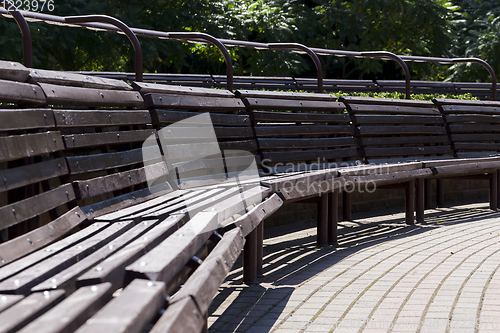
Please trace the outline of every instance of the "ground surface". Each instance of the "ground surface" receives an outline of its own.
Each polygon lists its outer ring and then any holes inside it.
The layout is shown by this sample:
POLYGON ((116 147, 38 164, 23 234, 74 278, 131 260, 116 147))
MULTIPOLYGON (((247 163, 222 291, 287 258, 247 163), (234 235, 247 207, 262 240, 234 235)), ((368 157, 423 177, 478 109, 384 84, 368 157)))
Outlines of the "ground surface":
POLYGON ((209 332, 394 332, 500 332, 500 213, 488 210, 485 203, 426 211, 426 225, 405 226, 403 214, 389 215, 343 223, 339 232, 339 247, 315 248, 315 227, 313 223, 304 223, 265 229, 264 274, 259 283, 249 286, 242 283, 241 263, 237 263, 213 302, 209 318, 209 332))

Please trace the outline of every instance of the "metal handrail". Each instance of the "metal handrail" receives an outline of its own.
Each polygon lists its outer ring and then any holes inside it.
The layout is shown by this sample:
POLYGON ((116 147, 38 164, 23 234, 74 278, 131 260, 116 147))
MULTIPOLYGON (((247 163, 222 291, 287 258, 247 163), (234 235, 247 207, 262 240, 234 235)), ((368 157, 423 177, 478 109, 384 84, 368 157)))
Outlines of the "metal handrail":
POLYGON ((317 89, 319 93, 323 92, 323 70, 321 62, 316 53, 310 48, 302 44, 296 43, 269 43, 268 45, 271 50, 275 49, 276 50, 301 50, 307 53, 311 57, 315 64, 317 72, 317 89))
POLYGON ((32 46, 32 38, 30 29, 28 24, 24 17, 13 4, 8 0, 2 0, 1 2, 2 6, 4 6, 6 11, 11 14, 14 19, 19 27, 21 31, 23 43, 23 64, 27 67, 33 67, 32 46))
POLYGON ((135 55, 135 80, 139 82, 143 82, 143 57, 142 48, 140 43, 137 37, 129 27, 124 23, 116 18, 104 15, 84 15, 82 16, 76 16, 64 17, 64 21, 71 24, 78 23, 102 22, 110 24, 115 26, 123 32, 128 38, 132 44, 134 49, 135 55))

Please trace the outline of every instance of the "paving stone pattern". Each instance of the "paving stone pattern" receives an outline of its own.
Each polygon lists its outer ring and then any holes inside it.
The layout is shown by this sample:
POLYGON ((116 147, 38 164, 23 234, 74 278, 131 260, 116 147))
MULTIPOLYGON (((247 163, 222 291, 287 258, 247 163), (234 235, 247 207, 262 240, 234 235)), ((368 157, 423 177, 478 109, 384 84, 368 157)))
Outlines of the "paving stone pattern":
POLYGON ((330 247, 319 249, 315 247, 315 226, 309 222, 265 229, 264 274, 258 284, 248 286, 242 283, 241 260, 235 266, 215 298, 209 314, 209 332, 278 332, 282 333, 309 332, 417 332, 421 333, 474 332, 500 332, 500 212, 489 211, 484 203, 426 211, 426 224, 406 227, 403 214, 388 215, 341 224, 338 248, 330 247))

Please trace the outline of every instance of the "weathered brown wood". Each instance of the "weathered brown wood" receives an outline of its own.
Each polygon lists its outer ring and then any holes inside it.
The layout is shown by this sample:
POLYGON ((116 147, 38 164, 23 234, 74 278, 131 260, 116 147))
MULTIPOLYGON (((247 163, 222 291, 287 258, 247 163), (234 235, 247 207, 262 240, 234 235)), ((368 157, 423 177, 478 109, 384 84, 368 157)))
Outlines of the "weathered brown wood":
POLYGON ((22 300, 25 297, 21 295, 9 295, 3 294, 5 295, 0 295, 0 313, 22 300))
POLYGON ((139 90, 143 95, 149 93, 163 93, 167 94, 188 95, 200 96, 219 97, 234 97, 233 93, 228 90, 216 89, 200 88, 196 87, 186 87, 177 85, 159 84, 150 83, 142 82, 137 82, 132 82, 132 86, 135 90, 139 90))
POLYGON ((42 105, 46 104, 46 99, 43 91, 39 86, 25 83, 20 83, 12 81, 0 80, 0 102, 5 103, 11 103, 23 105, 42 105))
POLYGON ((296 182, 293 186, 280 189, 280 193, 287 202, 301 201, 307 198, 318 196, 320 193, 323 194, 342 188, 345 184, 345 179, 342 175, 341 177, 330 177, 323 180, 314 181, 308 182, 296 182))
POLYGON ((407 162, 405 163, 388 164, 376 165, 358 165, 346 168, 341 168, 337 171, 339 175, 361 175, 386 174, 395 172, 417 170, 423 167, 423 162, 407 162))
POLYGON ((258 243, 257 238, 257 230, 253 229, 245 238, 243 256, 243 282, 247 284, 247 285, 251 284, 256 283, 257 279, 257 247, 258 243))
POLYGON ((449 147, 449 140, 445 135, 441 136, 430 135, 426 136, 392 136, 384 137, 386 136, 378 137, 362 137, 362 146, 402 145, 414 145, 417 143, 422 145, 427 144, 447 144, 449 147))
POLYGON ((147 110, 116 110, 54 110, 53 112, 57 127, 63 128, 70 127, 90 127, 119 126, 132 125, 151 124, 151 116, 147 110))
POLYGON ((498 208, 498 179, 497 170, 495 170, 490 173, 489 174, 490 179, 489 180, 489 187, 490 193, 489 197, 490 205, 489 205, 491 210, 497 210, 498 208))
MULTIPOLYGON (((187 111, 174 110, 162 109, 153 109, 149 112, 151 112, 152 118, 154 123, 162 125, 165 124, 171 124, 198 115, 203 114, 203 112, 187 111)), ((224 126, 249 126, 250 120, 248 115, 223 114, 215 113, 211 113, 210 118, 213 125, 224 126)), ((191 124, 195 124, 193 121, 191 124)))
MULTIPOLYGON (((391 156, 415 156, 451 154, 453 152, 449 146, 421 146, 419 147, 394 147, 372 148, 366 148, 364 149, 366 156, 374 157, 391 156)), ((424 157, 419 159, 425 159, 424 157)))
POLYGON ((305 161, 309 160, 314 162, 321 161, 325 159, 338 159, 357 156, 357 152, 355 148, 340 148, 333 150, 316 150, 294 151, 288 151, 266 152, 262 153, 263 160, 267 160, 267 164, 272 163, 284 162, 301 161, 305 161))
POLYGON ((122 291, 120 295, 107 304, 93 316, 84 323, 76 332, 81 333, 88 332, 90 333, 107 332, 140 332, 149 321, 159 312, 165 301, 164 299, 165 287, 164 283, 141 280, 135 280, 122 291))
POLYGON ((79 242, 91 237, 102 230, 109 225, 108 223, 96 222, 80 231, 74 233, 44 248, 34 252, 8 264, 7 264, 0 268, 0 280, 3 280, 36 264, 74 245, 79 242))
POLYGON ((416 184, 416 219, 417 223, 424 223, 424 212, 425 208, 424 206, 425 200, 424 181, 426 181, 422 178, 418 178, 415 180, 416 184))
POLYGON ((486 162, 466 163, 468 162, 457 164, 446 165, 434 167, 432 169, 435 176, 438 177, 456 176, 474 174, 479 174, 487 172, 498 169, 500 165, 500 161, 484 161, 486 162))
POLYGON ((54 275, 32 288, 32 291, 39 291, 57 289, 65 289, 70 291, 75 290, 75 284, 77 277, 84 273, 87 270, 115 253, 131 242, 140 237, 156 225, 157 221, 152 221, 148 223, 144 222, 140 223, 116 238, 103 247, 69 267, 54 275))
POLYGON ((59 71, 54 71, 39 69, 30 69, 29 80, 32 83, 44 83, 65 86, 71 86, 88 88, 103 89, 130 90, 134 89, 125 82, 121 80, 117 80, 95 76, 83 75, 74 73, 59 71))
POLYGON ((28 76, 30 71, 23 65, 17 62, 10 61, 6 61, 0 60, 0 79, 15 81, 21 82, 25 82, 28 76))
POLYGON ((172 302, 188 297, 193 297, 202 313, 206 313, 213 298, 243 249, 245 241, 240 228, 236 228, 225 233, 223 237, 209 255, 189 278, 179 291, 175 295, 171 301, 172 302))
POLYGON ((0 161, 7 161, 50 153, 65 149, 60 132, 53 132, 38 133, 32 134, 27 134, 16 136, 10 136, 0 137, 0 161))
POLYGON ((332 104, 336 104, 338 108, 344 108, 343 104, 336 102, 337 98, 335 95, 331 94, 322 93, 318 93, 310 94, 312 93, 290 92, 262 90, 237 90, 235 93, 236 97, 241 98, 264 98, 283 99, 296 100, 325 101, 331 102, 332 104))
POLYGON ((406 196, 405 213, 405 223, 408 225, 413 225, 414 223, 415 200, 415 183, 413 179, 406 184, 408 184, 405 195, 406 196))
POLYGON ((72 332, 76 331, 86 320, 94 314, 112 298, 113 289, 109 283, 102 284, 80 288, 50 310, 30 323, 18 332, 28 333, 36 331, 41 333, 72 332))
POLYGON ((65 292, 62 290, 53 290, 55 291, 40 293, 34 293, 27 297, 26 297, 0 314, 0 331, 5 333, 16 332, 24 326, 30 323, 34 318, 47 311, 61 301, 64 297, 65 292))
POLYGON ((322 247, 328 245, 328 216, 329 212, 328 201, 329 194, 325 193, 320 196, 320 200, 318 203, 318 207, 317 230, 317 246, 322 247))
POLYGON ((348 134, 348 135, 352 133, 351 127, 348 125, 306 125, 302 126, 288 125, 277 126, 269 125, 264 125, 260 126, 256 126, 255 130, 257 137, 279 137, 281 138, 287 136, 310 135, 329 134, 331 135, 348 134))
POLYGON ((441 116, 406 115, 357 115, 355 120, 357 125, 376 124, 414 124, 418 125, 427 124, 442 124, 442 120, 441 116))
MULTIPOLYGON (((355 114, 364 113, 380 114, 407 115, 439 115, 439 110, 432 108, 427 108, 408 106, 382 105, 368 104, 346 104, 350 112, 355 114)), ((384 99, 384 103, 385 101, 389 102, 388 100, 384 99)))
POLYGON ((496 152, 500 152, 500 143, 484 143, 462 142, 455 142, 454 146, 456 150, 463 150, 484 151, 488 151, 492 153, 496 152))
MULTIPOLYGON (((440 106, 443 113, 448 114, 476 113, 485 114, 496 115, 500 115, 500 107, 497 103, 490 107, 488 104, 476 105, 478 104, 468 104, 470 103, 460 105, 461 103, 455 101, 456 105, 444 105, 440 106)), ((486 103, 485 101, 481 103, 486 103)))
MULTIPOLYGON (((182 225, 183 215, 173 215, 158 224, 141 237, 128 244, 118 252, 103 261, 79 277, 76 283, 77 287, 96 284, 104 282, 111 282, 117 288, 124 285, 125 267, 132 263, 163 241, 182 225)), ((154 224, 157 222, 149 221, 144 221, 143 224, 154 224)))
POLYGON ((378 126, 370 125, 359 128, 359 131, 362 136, 367 135, 413 135, 417 134, 424 135, 445 135, 446 131, 444 127, 436 126, 400 126, 384 124, 383 126, 378 126))
POLYGON ((0 170, 0 192, 39 182, 68 174, 68 169, 64 158, 58 158, 58 159, 32 164, 10 169, 0 170))
POLYGON ((297 113, 285 112, 276 112, 258 111, 254 111, 253 114, 255 122, 298 122, 317 123, 315 122, 326 123, 330 122, 337 123, 350 123, 350 118, 348 114, 339 114, 317 113, 311 113, 301 112, 297 113))
POLYGON ((346 221, 352 221, 352 193, 350 192, 344 191, 342 192, 343 196, 343 220, 346 221))
POLYGON ((497 134, 480 133, 468 134, 458 134, 452 133, 451 136, 452 141, 456 142, 465 141, 498 141, 499 139, 499 135, 497 134))
POLYGON ((79 207, 75 207, 60 217, 51 222, 36 229, 4 243, 0 244, 0 258, 1 266, 37 250, 46 245, 51 243, 60 238, 72 230, 86 220, 85 215, 79 207))
POLYGON ((20 201, 1 207, 0 208, 0 216, 2 216, 2 220, 0 222, 0 229, 6 228, 28 219, 32 218, 68 202, 75 199, 75 195, 71 184, 66 184, 54 189, 20 201))
POLYGON ((422 169, 407 171, 394 172, 387 174, 362 175, 358 176, 343 176, 349 178, 352 182, 358 186, 364 185, 375 184, 379 186, 398 183, 403 183, 418 178, 424 178, 432 176, 432 170, 427 168, 426 169, 422 169))
POLYGON ((133 223, 119 222, 110 226, 101 232, 63 251, 54 255, 47 259, 32 266, 28 269, 20 272, 1 282, 0 283, 0 290, 3 292, 20 294, 24 294, 28 293, 30 288, 67 267, 84 258, 121 234, 132 227, 133 223))
POLYGON ((75 187, 78 191, 77 193, 78 199, 83 199, 93 197, 104 193, 108 193, 116 190, 128 187, 146 182, 149 179, 156 179, 169 173, 168 172, 166 166, 163 162, 162 162, 156 164, 132 170, 95 178, 89 180, 75 181, 74 183, 75 187))
POLYGON ((499 126, 495 124, 489 124, 473 123, 469 123, 467 124, 450 124, 449 127, 451 132, 454 133, 468 133, 477 132, 481 133, 486 132, 491 133, 500 132, 499 126))
POLYGON ((338 200, 339 192, 340 191, 336 190, 328 194, 328 244, 336 246, 338 245, 337 237, 338 235, 338 200))
POLYGON ((470 123, 468 122, 481 123, 500 123, 500 117, 494 115, 476 114, 475 108, 470 108, 470 114, 463 114, 455 115, 451 114, 445 116, 447 123, 459 123, 463 122, 470 123))
POLYGON ((339 111, 339 105, 335 103, 321 101, 305 100, 291 100, 287 99, 267 98, 259 98, 249 97, 243 99, 247 107, 256 110, 276 110, 299 111, 320 111, 331 112, 335 113, 339 111))
MULTIPOLYGON (((488 101, 482 100, 478 101, 470 100, 445 99, 440 99, 438 98, 433 100, 434 103, 438 105, 442 105, 443 107, 447 105, 468 106, 482 106, 499 107, 500 109, 500 102, 496 101, 488 101)), ((477 83, 467 83, 474 86, 477 83)))
POLYGON ((184 298, 168 306, 168 307, 149 333, 174 333, 178 332, 189 333, 199 333, 205 324, 205 318, 203 314, 202 315, 193 299, 189 297, 190 298, 184 298))
POLYGON ((0 112, 0 131, 16 130, 39 129, 51 129, 55 127, 55 121, 51 109, 21 109, 13 110, 5 109, 0 112))
POLYGON ((263 251, 264 229, 264 221, 263 219, 256 229, 257 231, 257 252, 256 256, 257 262, 257 278, 263 277, 263 251))
POLYGON ((393 99, 386 99, 369 97, 347 96, 343 96, 339 99, 345 103, 354 104, 360 104, 383 105, 387 105, 399 107, 400 106, 416 107, 433 108, 435 104, 430 101, 411 100, 393 99))
POLYGON ((354 138, 350 137, 340 137, 336 138, 292 138, 288 139, 276 138, 266 138, 258 139, 259 145, 262 149, 283 149, 306 148, 329 148, 333 147, 354 146, 355 142, 354 138))
POLYGON ((165 94, 151 94, 149 93, 144 95, 144 100, 146 108, 160 108, 164 107, 178 109, 193 109, 199 111, 208 111, 213 110, 217 112, 232 112, 242 110, 244 109, 244 105, 241 100, 233 98, 218 98, 203 96, 196 96, 165 94))
POLYGON ((137 131, 107 132, 103 133, 94 133, 78 134, 64 135, 63 137, 66 148, 79 148, 92 147, 106 145, 115 145, 136 142, 143 142, 155 132, 151 130, 139 130, 137 131))
POLYGON ((132 91, 112 90, 75 87, 62 86, 44 83, 39 83, 39 84, 46 96, 46 103, 52 105, 72 106, 111 107, 143 107, 144 103, 143 99, 139 92, 132 91))

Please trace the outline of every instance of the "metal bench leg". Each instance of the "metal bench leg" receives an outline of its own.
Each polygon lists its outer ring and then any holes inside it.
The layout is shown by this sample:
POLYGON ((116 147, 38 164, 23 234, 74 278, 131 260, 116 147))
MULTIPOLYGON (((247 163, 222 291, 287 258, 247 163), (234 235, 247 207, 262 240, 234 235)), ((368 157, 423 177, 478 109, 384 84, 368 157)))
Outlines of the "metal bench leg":
POLYGON ((411 225, 415 224, 414 223, 414 218, 415 204, 414 206, 415 198, 414 191, 415 189, 414 180, 412 180, 407 183, 406 194, 406 213, 405 220, 406 224, 411 225))
POLYGON ((441 179, 437 179, 436 186, 436 203, 438 207, 443 207, 444 205, 444 189, 443 180, 441 179))
POLYGON ((425 195, 424 193, 425 199, 424 198, 425 202, 424 208, 427 209, 433 208, 432 205, 432 193, 431 188, 432 190, 432 184, 431 179, 425 179, 424 182, 424 189, 425 195))
POLYGON ((263 246, 264 226, 264 220, 256 227, 257 233, 257 268, 256 266, 257 272, 257 277, 262 277, 263 275, 263 246))
POLYGON ((346 221, 352 221, 352 198, 351 193, 344 191, 343 194, 343 220, 346 221))
POLYGON ((244 252, 243 275, 243 281, 248 284, 256 283, 257 277, 257 229, 254 229, 251 233, 246 236, 246 241, 244 247, 244 252))
POLYGON ((339 192, 337 190, 328 194, 328 233, 328 244, 338 246, 338 240, 337 242, 338 232, 338 196, 339 192))
POLYGON ((494 171, 494 172, 490 174, 490 209, 495 210, 497 210, 498 206, 498 176, 497 171, 494 171))
POLYGON ((424 183, 424 179, 420 178, 416 178, 416 219, 417 223, 424 223, 424 210, 425 210, 424 206, 425 196, 424 183))
POLYGON ((328 199, 329 195, 325 193, 320 195, 320 200, 318 203, 318 209, 317 232, 317 246, 320 247, 328 245, 328 199))

